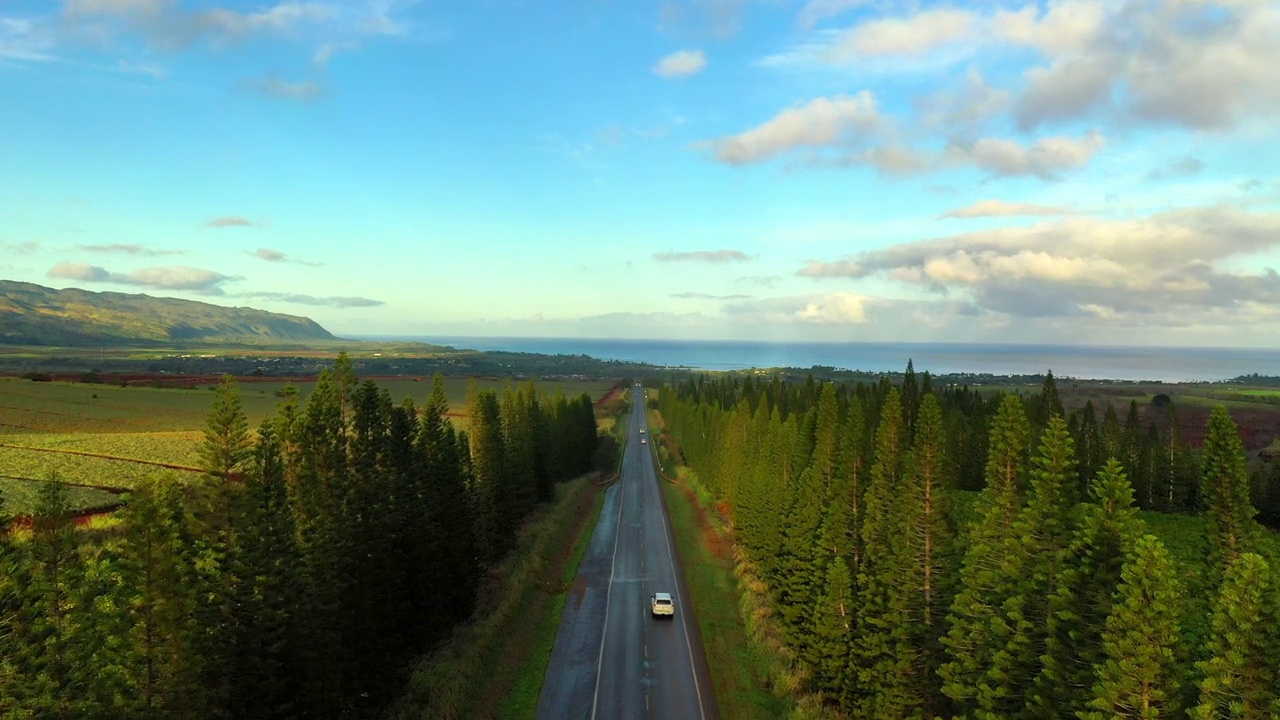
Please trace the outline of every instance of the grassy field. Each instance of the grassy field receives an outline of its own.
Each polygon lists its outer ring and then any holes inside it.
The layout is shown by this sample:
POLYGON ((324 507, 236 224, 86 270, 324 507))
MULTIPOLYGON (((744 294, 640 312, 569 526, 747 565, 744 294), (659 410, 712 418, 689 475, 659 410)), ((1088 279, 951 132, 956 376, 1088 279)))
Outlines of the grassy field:
MULTIPOLYGON (((0 495, 5 499, 4 510, 5 515, 24 515, 32 513, 36 507, 40 487, 44 483, 0 477, 0 495)), ((121 498, 116 494, 93 488, 73 487, 68 488, 68 504, 78 511, 85 511, 113 507, 121 503, 121 498)))
MULTIPOLYGON (((55 473, 60 481, 87 486, 128 490, 143 478, 187 477, 199 464, 199 448, 205 423, 214 395, 214 385, 191 388, 162 388, 62 382, 40 382, 0 377, 0 477, 42 481, 55 473)), ((285 381, 260 382, 244 381, 240 387, 243 406, 252 428, 276 412, 285 381)), ((431 378, 377 379, 397 403, 408 397, 423 405, 432 390, 431 378)), ((585 392, 598 399, 613 385, 608 381, 540 382, 539 390, 551 395, 561 389, 570 398, 585 392)), ((467 426, 465 412, 468 378, 446 378, 445 387, 451 409, 450 418, 461 429, 467 426)), ((502 391, 510 381, 490 379, 477 381, 482 389, 502 391)), ((314 388, 314 381, 296 384, 303 402, 314 388)))
POLYGON ((681 562, 691 595, 721 715, 726 718, 770 720, 787 716, 791 704, 774 696, 765 685, 766 670, 762 660, 749 644, 746 626, 740 612, 740 598, 734 574, 734 563, 729 544, 712 529, 696 496, 689 488, 663 481, 662 486, 681 562))

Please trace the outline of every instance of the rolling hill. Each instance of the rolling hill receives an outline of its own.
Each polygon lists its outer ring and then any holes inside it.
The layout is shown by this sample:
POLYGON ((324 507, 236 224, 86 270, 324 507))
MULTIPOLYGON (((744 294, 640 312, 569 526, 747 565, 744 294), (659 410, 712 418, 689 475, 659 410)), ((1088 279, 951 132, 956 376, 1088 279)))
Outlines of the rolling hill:
POLYGON ((0 280, 0 344, 56 346, 78 346, 106 344, 152 346, 177 344, 230 343, 260 344, 285 342, 298 343, 336 340, 332 334, 309 318, 240 307, 235 308, 188 300, 111 292, 94 292, 77 289, 54 289, 31 283, 0 280))

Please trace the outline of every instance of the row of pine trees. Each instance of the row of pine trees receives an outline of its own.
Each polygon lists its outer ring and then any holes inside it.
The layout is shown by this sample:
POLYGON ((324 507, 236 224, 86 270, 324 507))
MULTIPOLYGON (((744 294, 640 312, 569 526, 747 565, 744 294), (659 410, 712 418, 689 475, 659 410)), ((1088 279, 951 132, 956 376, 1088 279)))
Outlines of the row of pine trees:
POLYGON ((932 388, 927 373, 920 384, 909 366, 903 382, 853 385, 764 383, 730 377, 692 379, 663 389, 659 409, 682 458, 729 508, 737 541, 767 581, 786 642, 799 658, 809 690, 847 717, 874 718, 1264 718, 1280 717, 1280 577, 1252 505, 1243 445, 1231 417, 1220 407, 1210 417, 1205 445, 1198 458, 1178 437, 1175 423, 1141 432, 1133 411, 1129 423, 1117 423, 1111 410, 1099 425, 1091 408, 1066 416, 1051 374, 1039 395, 980 394, 964 387, 932 388), (1208 558, 1200 565, 1179 564, 1139 517, 1137 507, 1205 514, 1203 537, 1186 538, 1208 558))
POLYGON ((395 403, 371 381, 360 382, 345 355, 321 377, 304 405, 290 392, 276 414, 251 433, 233 381, 222 384, 210 415, 201 454, 208 474, 201 483, 144 482, 128 495, 119 530, 97 539, 75 527, 62 483, 46 483, 28 531, 0 525, 0 718, 211 718, 362 717, 376 714, 402 686, 410 662, 442 639, 474 610, 484 568, 507 552, 525 515, 553 495, 554 483, 589 471, 598 436, 591 398, 541 397, 531 384, 499 394, 470 388, 470 432, 454 430, 440 376, 424 408, 395 403))

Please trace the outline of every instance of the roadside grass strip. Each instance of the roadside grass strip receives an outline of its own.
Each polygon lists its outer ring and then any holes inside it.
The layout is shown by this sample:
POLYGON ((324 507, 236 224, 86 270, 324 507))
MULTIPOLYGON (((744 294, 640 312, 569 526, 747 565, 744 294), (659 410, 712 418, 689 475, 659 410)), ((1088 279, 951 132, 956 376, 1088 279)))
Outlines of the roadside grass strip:
MULTIPOLYGON (((574 547, 574 571, 582 556, 576 547, 575 529, 589 538, 592 523, 574 521, 578 512, 587 515, 592 512, 584 504, 585 494, 594 490, 587 476, 559 485, 555 502, 541 508, 520 530, 513 553, 501 562, 490 575, 489 588, 481 590, 482 603, 469 621, 454 628, 451 638, 415 666, 403 695, 392 704, 387 716, 394 719, 427 718, 446 720, 508 716, 495 714, 500 703, 512 702, 521 707, 536 708, 538 688, 530 689, 520 683, 532 683, 533 663, 545 669, 551 647, 541 648, 544 621, 550 624, 550 640, 553 644, 559 613, 542 585, 558 549, 574 547), (520 685, 520 698, 506 699, 520 685), (530 599, 537 596, 543 601, 530 608, 530 599), (533 695, 531 702, 523 699, 525 693, 533 695)), ((568 567, 554 574, 555 589, 563 595, 568 567)), ((599 498, 593 500, 598 514, 599 498)), ((541 672, 536 678, 540 689, 541 672)))
POLYGON ((537 625, 536 641, 530 655, 519 669, 515 682, 497 714, 497 718, 535 718, 542 685, 554 646, 565 605, 603 506, 605 491, 596 491, 591 516, 578 528, 571 554, 560 579, 561 585, 552 593, 537 593, 541 607, 530 606, 524 618, 513 618, 514 623, 526 622, 537 625))
POLYGON ((699 626, 718 704, 723 718, 771 720, 788 716, 792 706, 787 697, 770 692, 769 653, 783 649, 780 642, 773 646, 753 646, 749 636, 749 628, 740 609, 746 605, 741 598, 729 541, 711 526, 699 497, 707 495, 690 471, 680 468, 680 486, 663 481, 661 488, 666 497, 673 532, 699 626))

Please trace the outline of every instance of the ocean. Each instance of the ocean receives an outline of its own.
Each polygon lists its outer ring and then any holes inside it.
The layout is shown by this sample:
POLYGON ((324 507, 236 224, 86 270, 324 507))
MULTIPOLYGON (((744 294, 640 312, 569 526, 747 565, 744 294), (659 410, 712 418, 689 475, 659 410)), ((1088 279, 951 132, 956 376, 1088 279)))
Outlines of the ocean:
POLYGON ((585 355, 606 360, 618 360, 710 370, 734 370, 751 368, 827 366, 842 369, 875 372, 903 371, 909 358, 917 372, 1010 375, 1042 373, 1050 369, 1059 378, 1179 382, 1226 380, 1249 374, 1280 376, 1280 349, 1252 349, 947 343, 848 343, 496 337, 441 337, 369 336, 366 340, 412 340, 461 348, 549 354, 585 355))

